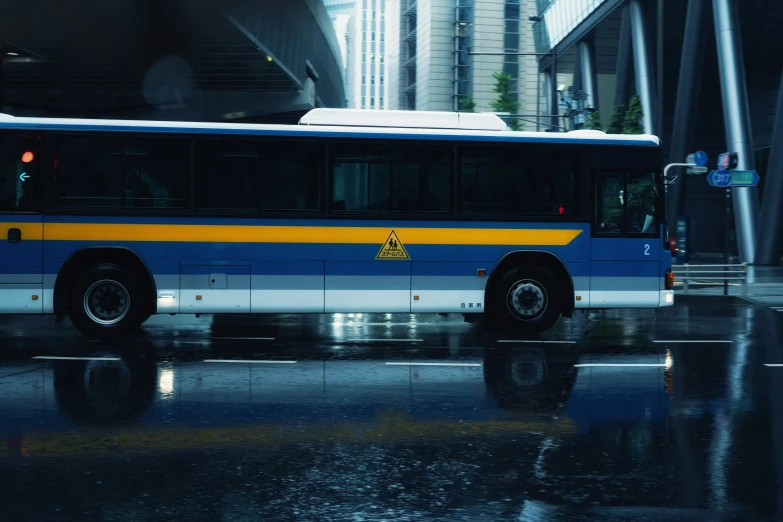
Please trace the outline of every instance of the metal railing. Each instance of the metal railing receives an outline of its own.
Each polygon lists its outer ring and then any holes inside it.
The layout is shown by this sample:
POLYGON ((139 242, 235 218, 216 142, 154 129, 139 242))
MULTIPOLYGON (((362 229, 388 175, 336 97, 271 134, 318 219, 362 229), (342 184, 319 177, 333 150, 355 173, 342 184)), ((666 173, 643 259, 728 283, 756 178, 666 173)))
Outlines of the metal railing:
POLYGON ((698 283, 710 284, 723 281, 724 295, 728 295, 728 290, 729 282, 739 282, 742 287, 742 292, 743 296, 747 296, 747 263, 741 264, 717 264, 695 265, 690 264, 672 265, 672 270, 674 274, 675 284, 680 280, 683 284, 684 294, 688 293, 691 283, 700 284, 698 283))

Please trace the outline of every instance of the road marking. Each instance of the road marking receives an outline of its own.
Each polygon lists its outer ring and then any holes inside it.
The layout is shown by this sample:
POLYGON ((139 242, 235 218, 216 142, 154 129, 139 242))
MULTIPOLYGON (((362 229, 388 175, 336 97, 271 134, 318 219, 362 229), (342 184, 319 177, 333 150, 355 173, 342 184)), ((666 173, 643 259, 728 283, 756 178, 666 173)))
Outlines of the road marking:
POLYGON ((246 363, 251 364, 255 363, 260 364, 292 364, 297 363, 297 361, 281 360, 231 360, 211 359, 207 359, 202 362, 209 363, 246 363))
POLYGON ((764 364, 765 366, 770 367, 783 367, 783 364, 764 364))
POLYGON ((55 356, 36 356, 31 359, 48 360, 62 360, 85 361, 119 361, 122 359, 118 357, 77 357, 55 356))
POLYGON ((587 363, 583 364, 575 364, 574 367, 666 367, 665 363, 613 363, 587 363))
POLYGON ((496 342, 503 343, 528 343, 561 344, 576 344, 576 341, 562 340, 499 340, 496 342))
POLYGON ((387 362, 384 364, 389 365, 416 366, 443 366, 466 367, 480 367, 483 365, 480 363, 436 363, 414 362, 387 362))
POLYGON ((276 338, 274 337, 216 337, 209 339, 212 340, 271 340, 276 340, 276 338))
POLYGON ((346 342, 422 342, 422 339, 370 339, 357 338, 353 339, 346 339, 346 342))
POLYGON ((733 343, 733 340, 653 340, 653 343, 733 343))

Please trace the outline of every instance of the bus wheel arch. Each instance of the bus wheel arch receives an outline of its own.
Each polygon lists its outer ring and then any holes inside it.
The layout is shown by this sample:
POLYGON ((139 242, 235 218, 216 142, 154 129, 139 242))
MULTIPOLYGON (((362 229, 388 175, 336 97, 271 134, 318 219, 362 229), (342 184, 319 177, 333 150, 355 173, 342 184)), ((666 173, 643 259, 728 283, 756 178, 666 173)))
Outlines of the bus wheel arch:
POLYGON ((93 268, 103 265, 113 265, 126 271, 137 279, 140 287, 141 301, 143 309, 142 314, 145 319, 156 312, 156 289, 154 279, 150 270, 137 253, 130 249, 121 247, 88 247, 76 251, 66 260, 57 277, 55 284, 53 299, 54 313, 60 318, 69 313, 69 304, 72 300, 71 291, 83 272, 87 269, 93 268))
POLYGON ((527 267, 540 267, 551 274, 558 283, 559 289, 556 298, 560 306, 559 315, 566 317, 572 317, 574 308, 574 289, 572 277, 565 265, 559 257, 551 253, 543 251, 514 251, 505 255, 493 269, 487 282, 485 293, 486 313, 493 314, 493 302, 494 294, 499 291, 504 283, 504 277, 515 269, 523 269, 527 267))

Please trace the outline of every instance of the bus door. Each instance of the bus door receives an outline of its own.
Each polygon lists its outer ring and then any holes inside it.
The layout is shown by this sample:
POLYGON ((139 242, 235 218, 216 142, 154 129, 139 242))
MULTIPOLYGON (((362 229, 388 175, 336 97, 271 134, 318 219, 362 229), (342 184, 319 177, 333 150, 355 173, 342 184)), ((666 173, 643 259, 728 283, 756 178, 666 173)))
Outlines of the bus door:
POLYGON ((31 136, 3 133, 0 137, 0 235, 0 313, 43 313, 43 229, 42 216, 38 212, 40 203, 39 196, 40 148, 40 138, 31 136))
POLYGON ((657 190, 654 173, 638 170, 619 171, 613 170, 603 170, 595 172, 595 217, 592 225, 590 303, 591 308, 636 307, 643 308, 659 306, 660 274, 661 247, 660 228, 657 217, 657 190))

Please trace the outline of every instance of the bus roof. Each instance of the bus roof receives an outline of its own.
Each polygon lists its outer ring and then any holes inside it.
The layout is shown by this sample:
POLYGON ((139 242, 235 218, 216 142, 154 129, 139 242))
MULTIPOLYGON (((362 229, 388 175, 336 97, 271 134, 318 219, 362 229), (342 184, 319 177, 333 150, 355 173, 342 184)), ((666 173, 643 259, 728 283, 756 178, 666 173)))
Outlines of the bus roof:
POLYGON ((508 126, 497 114, 487 113, 469 113, 426 111, 341 109, 328 109, 318 108, 310 111, 300 119, 299 124, 304 125, 363 127, 438 129, 504 131, 508 131, 508 126))
MULTIPOLYGON (((657 147, 662 143, 655 135, 615 135, 592 131, 574 131, 563 133, 533 132, 432 127, 426 128, 412 125, 416 118, 408 119, 405 127, 389 127, 378 125, 372 126, 363 121, 358 125, 327 123, 322 119, 318 124, 283 125, 241 123, 162 121, 89 119, 9 117, 0 119, 0 130, 75 131, 202 134, 235 135, 260 135, 284 137, 317 137, 390 138, 413 140, 469 141, 492 142, 547 143, 597 145, 619 145, 657 147)), ((490 120, 467 120, 460 114, 463 124, 470 127, 486 126, 490 120)), ((442 120, 441 126, 455 125, 453 119, 437 115, 442 120)), ((499 120, 496 115, 479 114, 475 116, 490 116, 499 120)), ((377 114, 384 111, 363 111, 377 114)))

